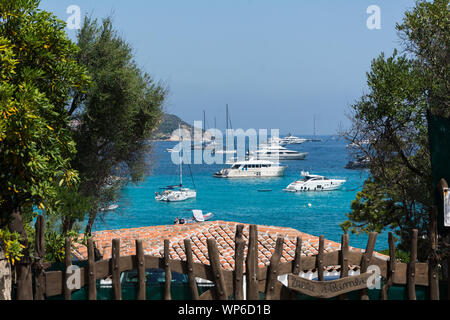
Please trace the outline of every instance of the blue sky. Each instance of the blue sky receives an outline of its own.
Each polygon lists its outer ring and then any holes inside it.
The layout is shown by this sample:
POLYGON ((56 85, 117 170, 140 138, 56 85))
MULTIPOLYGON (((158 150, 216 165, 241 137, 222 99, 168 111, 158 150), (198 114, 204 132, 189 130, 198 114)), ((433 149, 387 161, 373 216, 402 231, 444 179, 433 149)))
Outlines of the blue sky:
MULTIPOLYGON (((405 10, 409 10, 415 5, 415 0, 277 0, 189 0, 90 0, 41 0, 41 8, 53 12, 64 21, 70 16, 65 10, 72 4, 80 7, 82 15, 91 14, 100 19, 112 13, 115 27, 134 49, 137 63, 156 80, 161 80, 171 89, 164 110, 179 116, 188 122, 202 120, 205 109, 208 127, 212 127, 216 117, 219 130, 225 127, 225 105, 229 104, 233 128, 278 128, 280 133, 313 134, 313 116, 316 116, 316 134, 335 134, 341 121, 343 128, 349 125, 347 115, 350 107, 367 89, 365 76, 370 67, 371 60, 383 52, 390 56, 394 48, 401 48, 394 24, 402 21, 405 10), (365 12, 369 5, 378 5, 381 10, 381 29, 369 30, 365 24, 370 15, 365 12)), ((69 36, 75 40, 75 31, 67 29, 69 36)))

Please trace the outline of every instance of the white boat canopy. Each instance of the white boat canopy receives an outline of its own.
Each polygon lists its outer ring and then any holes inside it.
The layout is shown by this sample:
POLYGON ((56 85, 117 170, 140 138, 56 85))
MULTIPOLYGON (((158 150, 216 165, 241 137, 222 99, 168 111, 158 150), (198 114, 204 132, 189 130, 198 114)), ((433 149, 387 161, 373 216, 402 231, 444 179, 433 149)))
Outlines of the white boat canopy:
POLYGON ((195 209, 193 211, 192 209, 193 215, 196 221, 201 222, 205 221, 202 211, 203 210, 199 210, 195 209))

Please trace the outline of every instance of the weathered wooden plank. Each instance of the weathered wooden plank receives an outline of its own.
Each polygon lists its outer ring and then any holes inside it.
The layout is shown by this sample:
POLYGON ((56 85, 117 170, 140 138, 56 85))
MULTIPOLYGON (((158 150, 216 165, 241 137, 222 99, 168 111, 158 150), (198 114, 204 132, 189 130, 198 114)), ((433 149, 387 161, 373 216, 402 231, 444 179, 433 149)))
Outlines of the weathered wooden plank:
POLYGON ((323 259, 324 251, 324 237, 322 234, 319 238, 319 248, 317 256, 317 262, 316 260, 317 265, 318 279, 318 281, 324 281, 324 263, 323 259))
POLYGON ((245 241, 243 237, 243 233, 244 225, 236 225, 235 242, 235 267, 233 275, 233 291, 235 300, 243 300, 243 285, 244 263, 244 259, 245 241))
MULTIPOLYGON (((415 279, 416 285, 429 286, 429 270, 428 263, 422 263, 418 262, 416 265, 416 270, 415 279)), ((403 285, 407 285, 407 263, 401 263, 397 262, 395 268, 395 273, 393 277, 393 284, 403 285)))
POLYGON ((58 271, 49 271, 45 272, 45 295, 46 297, 50 297, 62 294, 63 290, 64 276, 64 272, 58 271))
POLYGON ((371 274, 369 273, 365 273, 360 275, 348 277, 330 281, 316 281, 307 279, 291 274, 288 275, 288 284, 289 288, 310 296, 320 298, 331 298, 351 291, 360 290, 367 287, 367 281, 371 274))
POLYGON ((394 238, 392 232, 389 232, 388 236, 389 250, 389 258, 390 256, 388 267, 387 280, 381 291, 381 299, 383 300, 387 300, 389 288, 392 286, 394 277, 396 270, 396 264, 395 247, 395 243, 394 238))
POLYGON ((112 245, 111 262, 112 278, 113 296, 115 300, 121 300, 122 298, 120 275, 120 239, 113 239, 112 245))
POLYGON ((279 267, 281 256, 283 251, 284 237, 278 237, 276 241, 275 250, 270 260, 270 265, 268 269, 268 274, 266 282, 266 287, 265 292, 266 296, 266 300, 272 300, 276 298, 274 294, 275 294, 275 285, 278 280, 279 271, 279 267))
MULTIPOLYGON (((364 254, 363 255, 361 262, 361 267, 360 272, 361 274, 366 273, 369 266, 370 266, 376 241, 377 236, 377 232, 370 232, 369 237, 364 254)), ((368 294, 368 290, 369 289, 365 288, 360 291, 360 299, 363 300, 369 300, 368 294)))
POLYGON ((249 230, 249 237, 247 254, 246 265, 246 296, 247 300, 258 300, 259 296, 258 287, 258 280, 257 276, 258 268, 258 244, 257 225, 250 225, 249 230))
POLYGON ((189 239, 185 239, 184 242, 186 258, 186 268, 187 266, 186 272, 188 276, 188 281, 191 294, 193 300, 199 300, 199 294, 197 285, 194 273, 193 262, 193 257, 191 244, 191 240, 189 239))
POLYGON ((214 288, 210 289, 204 292, 200 295, 199 300, 214 300, 214 296, 213 292, 214 288))
MULTIPOLYGON (((46 297, 61 295, 63 291, 62 285, 64 281, 64 273, 60 271, 49 271, 45 273, 45 285, 46 289, 45 293, 46 297)), ((111 259, 107 260, 95 261, 95 275, 96 279, 103 279, 112 276, 112 266, 111 259)), ((199 263, 193 263, 194 276, 212 281, 214 280, 212 271, 210 266, 199 263)), ((128 270, 132 270, 137 268, 137 264, 131 262, 135 260, 134 256, 120 256, 120 267, 121 272, 128 270), (127 268, 122 268, 122 263, 126 264, 127 268)), ((145 255, 144 259, 146 268, 164 268, 163 263, 163 258, 145 255)), ((184 273, 186 269, 186 261, 176 260, 169 260, 170 267, 173 272, 184 273)), ((227 288, 232 286, 233 271, 222 270, 227 288)), ((81 277, 81 287, 87 284, 85 277, 81 277)), ((82 268, 80 268, 81 274, 85 274, 87 271, 82 268)))
POLYGON ((35 260, 33 264, 34 274, 34 300, 45 300, 45 280, 44 261, 45 251, 44 228, 44 219, 42 215, 38 215, 35 225, 35 245, 34 252, 35 260))
POLYGON ((413 229, 411 233, 410 256, 410 261, 408 265, 407 277, 408 279, 407 287, 408 293, 408 299, 411 300, 416 300, 415 281, 416 268, 417 252, 418 231, 417 229, 413 229))
POLYGON ((137 300, 146 300, 146 274, 145 270, 146 270, 144 255, 143 243, 141 239, 137 239, 135 242, 136 250, 136 257, 135 255, 137 267, 138 283, 137 300))
POLYGON ((87 270, 88 274, 87 278, 88 280, 88 300, 96 300, 97 298, 96 281, 95 262, 94 245, 92 237, 91 239, 90 237, 87 242, 88 246, 88 266, 87 270))
POLYGON ((66 237, 65 240, 65 257, 64 262, 65 260, 64 281, 63 287, 64 293, 64 299, 67 300, 71 300, 71 290, 69 287, 69 276, 70 276, 68 272, 70 269, 72 265, 71 241, 71 237, 66 237))
MULTIPOLYGON (((195 277, 197 277, 208 280, 213 281, 213 275, 210 266, 199 263, 193 263, 193 272, 195 277)), ((186 261, 176 260, 169 260, 169 265, 172 272, 184 273, 187 267, 186 261)), ((154 257, 146 256, 146 268, 151 268, 152 266, 147 265, 147 262, 150 261, 155 262, 154 257)), ((163 264, 163 259, 161 259, 162 262, 156 265, 156 268, 164 268, 163 264)), ((156 259, 158 262, 159 260, 157 257, 156 259)))
MULTIPOLYGON (((341 242, 340 259, 340 263, 339 263, 341 267, 340 274, 340 278, 344 278, 348 276, 349 268, 348 260, 349 260, 348 256, 349 248, 349 235, 346 233, 341 236, 341 242)), ((339 295, 339 299, 342 300, 346 300, 348 296, 344 293, 345 294, 339 295)))
POLYGON ((163 258, 164 262, 165 278, 165 282, 164 299, 167 300, 171 300, 171 291, 172 273, 169 262, 170 260, 170 240, 165 238, 164 243, 164 256, 163 258))
POLYGON ((433 206, 431 211, 430 218, 430 227, 429 234, 431 245, 431 251, 430 255, 428 259, 429 269, 429 291, 431 300, 439 300, 439 283, 438 270, 437 247, 438 243, 437 234, 437 210, 436 206, 433 206))
POLYGON ((219 253, 217 249, 216 240, 212 238, 208 239, 207 240, 208 254, 211 267, 214 275, 215 291, 218 299, 223 300, 227 300, 228 297, 226 287, 225 281, 223 275, 219 257, 219 253))

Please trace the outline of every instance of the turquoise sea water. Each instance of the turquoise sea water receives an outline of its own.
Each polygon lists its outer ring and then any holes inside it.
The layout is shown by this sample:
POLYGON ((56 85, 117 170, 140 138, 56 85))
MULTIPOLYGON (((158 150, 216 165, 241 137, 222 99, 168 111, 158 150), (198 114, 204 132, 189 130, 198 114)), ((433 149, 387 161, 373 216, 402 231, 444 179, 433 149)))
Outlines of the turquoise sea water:
MULTIPOLYGON (((350 209, 350 203, 361 188, 368 173, 362 170, 350 170, 344 168, 349 159, 346 142, 333 136, 323 136, 321 142, 307 142, 300 145, 289 145, 287 148, 310 153, 305 160, 281 161, 287 168, 284 177, 275 178, 229 179, 214 178, 213 173, 229 165, 190 164, 198 198, 176 203, 158 203, 154 198, 155 191, 160 191, 160 187, 179 183, 179 167, 171 162, 171 154, 165 149, 174 147, 177 142, 153 142, 150 158, 152 162, 152 172, 140 185, 129 185, 122 190, 117 210, 108 214, 102 221, 97 221, 93 230, 102 230, 172 224, 175 217, 190 216, 189 209, 200 209, 214 214, 213 220, 221 220, 263 225, 290 227, 315 236, 324 235, 326 239, 340 242, 342 231, 339 224, 346 220, 346 214, 350 209), (343 178, 347 181, 340 190, 323 192, 289 193, 281 192, 287 185, 299 177, 302 170, 335 178, 343 178), (271 189, 271 192, 258 192, 258 189, 271 189)), ((365 248, 367 239, 366 235, 350 235, 350 246, 365 248)), ((378 235, 376 250, 388 249, 387 232, 378 235)), ((193 188, 188 165, 183 165, 183 185, 193 188)))

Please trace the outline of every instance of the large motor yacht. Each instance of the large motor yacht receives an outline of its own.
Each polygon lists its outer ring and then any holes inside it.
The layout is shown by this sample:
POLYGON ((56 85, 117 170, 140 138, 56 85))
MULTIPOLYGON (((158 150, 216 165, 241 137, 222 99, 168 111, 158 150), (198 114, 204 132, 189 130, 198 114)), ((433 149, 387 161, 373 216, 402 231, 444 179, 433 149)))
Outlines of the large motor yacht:
POLYGON ((250 152, 250 156, 252 156, 258 159, 265 160, 301 160, 305 159, 308 153, 303 152, 303 153, 288 149, 279 145, 265 145, 256 151, 250 152))
POLYGON ((290 192, 315 191, 325 191, 336 190, 346 182, 346 180, 334 179, 330 179, 323 176, 310 174, 302 171, 301 175, 303 176, 303 179, 297 180, 288 185, 283 191, 290 192))
POLYGON ((249 159, 251 160, 237 161, 232 163, 231 167, 227 169, 223 169, 215 173, 213 177, 226 178, 241 178, 264 177, 276 177, 283 176, 286 166, 281 166, 277 163, 270 161, 265 160, 249 159))

